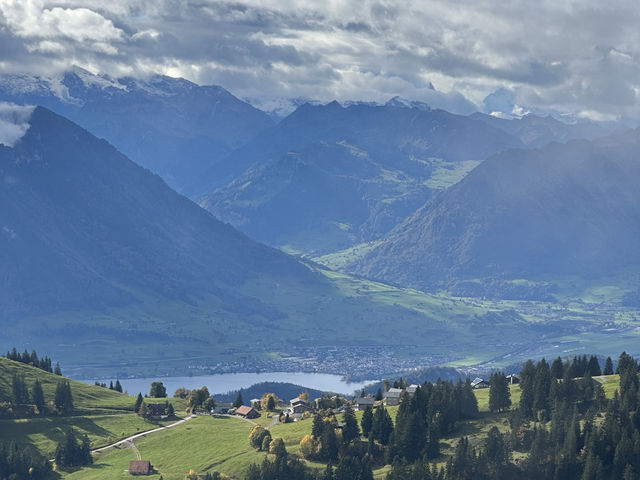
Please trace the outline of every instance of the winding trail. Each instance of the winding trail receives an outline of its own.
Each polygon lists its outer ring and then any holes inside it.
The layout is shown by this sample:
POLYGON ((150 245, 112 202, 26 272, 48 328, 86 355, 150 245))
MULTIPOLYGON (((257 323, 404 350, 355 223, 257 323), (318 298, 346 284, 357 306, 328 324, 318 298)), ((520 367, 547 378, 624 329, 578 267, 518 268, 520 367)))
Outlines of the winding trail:
POLYGON ((95 453, 99 452, 115 447, 127 444, 127 446, 133 448, 139 458, 140 455, 133 441, 138 438, 145 436, 149 434, 165 430, 176 426, 182 424, 195 417, 195 415, 191 415, 171 424, 142 432, 131 436, 108 445, 92 450, 91 453, 95 453))

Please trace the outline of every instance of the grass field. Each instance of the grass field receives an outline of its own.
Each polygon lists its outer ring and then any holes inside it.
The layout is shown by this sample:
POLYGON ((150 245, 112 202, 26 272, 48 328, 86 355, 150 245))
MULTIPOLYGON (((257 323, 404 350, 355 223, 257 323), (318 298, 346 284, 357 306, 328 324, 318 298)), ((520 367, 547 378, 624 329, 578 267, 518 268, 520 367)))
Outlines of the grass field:
MULTIPOLYGON (((82 434, 87 434, 94 448, 109 444, 128 436, 164 425, 176 420, 166 420, 152 421, 143 419, 134 413, 135 397, 130 396, 104 388, 70 380, 75 409, 73 416, 61 417, 51 416, 26 419, 0 419, 0 440, 14 440, 20 444, 30 444, 36 446, 43 454, 52 457, 58 442, 62 439, 65 429, 72 428, 82 434)), ((0 401, 9 400, 14 373, 24 377, 29 390, 37 378, 42 385, 46 403, 52 406, 56 386, 61 377, 30 366, 0 357, 0 401)), ((177 413, 185 409, 185 400, 171 398, 177 413)), ((156 401, 147 399, 148 402, 156 401)))
MULTIPOLYGON (((202 474, 209 471, 219 471, 235 478, 242 478, 249 464, 263 461, 265 454, 254 450, 249 446, 248 439, 253 423, 237 418, 201 416, 168 430, 151 434, 135 440, 135 450, 130 446, 110 449, 95 455, 95 462, 93 466, 70 472, 60 471, 58 475, 65 479, 82 480, 105 480, 130 478, 127 472, 129 461, 137 458, 136 449, 142 459, 150 460, 159 473, 149 478, 172 480, 182 480, 191 468, 202 474)), ((152 426, 133 414, 110 415, 17 421, 3 424, 8 435, 22 435, 43 451, 50 449, 56 433, 67 424, 73 423, 75 428, 88 434, 97 445, 110 434, 119 437, 126 431, 152 426)), ((504 433, 508 428, 508 413, 492 414, 488 411, 489 389, 474 390, 481 414, 477 419, 460 423, 455 434, 441 439, 441 465, 453 453, 460 436, 467 436, 472 445, 480 445, 489 429, 494 426, 504 433)), ((270 427, 273 438, 283 437, 288 453, 297 454, 300 440, 312 430, 312 418, 304 420, 287 424, 278 424, 270 427)), ((619 385, 619 376, 596 377, 603 385, 608 398, 612 398, 619 385)), ((513 407, 517 406, 520 396, 520 385, 512 385, 510 389, 513 407)), ((373 471, 377 480, 385 479, 389 466, 373 471)), ((271 414, 264 414, 255 422, 266 426, 271 423, 271 414)), ((394 420, 399 407, 387 407, 391 416, 394 420)), ((308 462, 309 466, 322 469, 325 465, 308 462)), ((359 421, 363 412, 355 412, 359 421)))
MULTIPOLYGON (((82 413, 132 412, 135 404, 135 398, 105 388, 97 387, 70 379, 75 409, 82 413)), ((28 388, 32 388, 36 378, 41 382, 46 402, 52 404, 57 384, 61 377, 49 373, 34 367, 9 360, 4 357, 0 357, 0 401, 10 400, 8 396, 12 389, 12 381, 14 373, 24 377, 28 388)))

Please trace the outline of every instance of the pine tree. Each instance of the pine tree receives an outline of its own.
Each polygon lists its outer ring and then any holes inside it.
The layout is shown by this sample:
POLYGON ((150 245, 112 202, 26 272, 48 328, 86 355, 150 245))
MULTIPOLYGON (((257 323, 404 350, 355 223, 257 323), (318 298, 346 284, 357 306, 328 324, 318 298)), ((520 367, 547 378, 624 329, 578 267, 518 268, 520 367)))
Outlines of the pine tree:
POLYGON ((595 355, 592 355, 589 360, 588 366, 588 370, 591 376, 598 376, 602 375, 601 369, 600 366, 598 359, 595 355))
POLYGON ((136 402, 134 407, 134 411, 135 413, 139 413, 140 408, 143 402, 143 397, 141 393, 139 393, 136 399, 136 402))
POLYGON ((24 376, 18 376, 17 373, 14 373, 12 382, 13 402, 17 405, 23 405, 28 404, 30 399, 28 389, 24 380, 24 376))
POLYGON ((535 374, 536 373, 534 363, 528 359, 520 373, 521 381, 520 385, 521 389, 521 395, 519 403, 520 409, 525 417, 531 418, 533 413, 534 390, 535 374))
POLYGON ((315 414, 313 418, 311 435, 317 440, 321 439, 325 427, 325 423, 323 419, 319 414, 315 414))
POLYGON ((118 379, 117 379, 115 384, 114 386, 114 390, 120 393, 124 392, 123 391, 122 385, 120 383, 118 379))
POLYGON ((243 405, 244 403, 242 396, 242 391, 241 389, 238 393, 236 398, 233 404, 233 407, 237 408, 243 405))
POLYGON ((351 404, 347 403, 344 410, 343 417, 343 440, 345 444, 349 444, 353 440, 359 438, 360 432, 357 420, 351 404))
POLYGON ((563 363, 561 357, 558 356, 552 363, 550 369, 550 373, 552 378, 555 379, 562 379, 563 377, 563 363))
POLYGON ((69 414, 73 411, 74 407, 71 389, 70 385, 68 380, 64 379, 59 381, 56 387, 55 395, 54 399, 54 403, 59 412, 63 414, 69 414))
POLYGON ((36 379, 33 386, 32 391, 32 403, 37 407, 39 414, 44 414, 45 403, 44 394, 40 382, 36 379))
POLYGON ((56 375, 62 376, 62 372, 60 366, 61 365, 57 362, 55 366, 54 373, 56 375))
POLYGON ((499 411, 503 411, 509 408, 511 404, 510 392, 505 375, 501 372, 496 372, 490 376, 489 407, 491 412, 499 411))
POLYGON ((323 460, 328 461, 333 461, 337 460, 338 454, 338 445, 335 433, 335 429, 330 424, 324 427, 321 439, 321 443, 320 454, 323 460))
POLYGON ((614 373, 612 360, 610 356, 608 356, 605 362, 605 366, 603 371, 603 375, 613 375, 613 373, 614 373))
POLYGON ((383 394, 381 389, 379 387, 378 389, 375 396, 375 400, 377 401, 381 401, 383 398, 383 394))
POLYGON ((373 411, 370 406, 366 406, 361 421, 362 434, 366 437, 369 437, 373 423, 373 411))

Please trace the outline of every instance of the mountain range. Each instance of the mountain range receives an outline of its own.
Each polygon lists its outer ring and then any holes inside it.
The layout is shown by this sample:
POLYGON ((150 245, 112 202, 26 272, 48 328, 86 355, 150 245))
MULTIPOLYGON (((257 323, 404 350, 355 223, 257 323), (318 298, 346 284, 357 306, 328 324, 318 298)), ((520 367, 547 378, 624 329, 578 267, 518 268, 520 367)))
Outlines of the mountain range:
MULTIPOLYGON (((420 361, 426 350, 429 357, 451 358, 451 353, 443 345, 445 336, 455 336, 462 346, 475 341, 466 323, 469 316, 483 322, 489 314, 485 307, 474 307, 351 278, 303 262, 280 251, 255 242, 171 189, 160 177, 134 163, 108 143, 42 106, 31 112, 25 134, 10 146, 0 145, 0 325, 4 349, 19 344, 54 354, 75 376, 100 374, 104 370, 123 378, 131 373, 153 375, 186 372, 187 366, 200 365, 207 369, 281 366, 286 361, 300 369, 308 355, 332 369, 355 371, 365 365, 379 372, 420 361), (426 335, 415 338, 418 329, 426 335)), ((502 326, 500 338, 509 333, 528 339, 537 336, 514 312, 491 312, 491 321, 502 326)), ((487 349, 497 340, 486 340, 487 349)))
POLYGON ((167 183, 178 191, 182 191, 199 177, 200 173, 274 123, 267 114, 238 99, 220 86, 200 86, 186 80, 157 75, 146 79, 121 78, 117 79, 102 75, 95 75, 77 67, 58 77, 10 76, 0 77, 0 101, 44 106, 74 121, 98 136, 106 139, 137 163, 160 175, 167 183))
POLYGON ((620 136, 593 141, 575 140, 564 144, 554 143, 540 149, 510 150, 496 155, 482 163, 457 184, 437 194, 368 252, 353 262, 349 270, 357 274, 396 284, 428 290, 456 286, 467 294, 483 297, 496 280, 541 279, 552 282, 566 276, 576 276, 593 282, 625 269, 637 269, 640 265, 640 252, 637 247, 640 236, 640 190, 636 187, 640 174, 640 144, 637 130, 620 136))
POLYGON ((427 200, 435 190, 446 187, 461 178, 467 170, 491 154, 509 147, 523 146, 516 137, 485 123, 443 111, 389 104, 384 106, 356 105, 346 107, 335 102, 325 105, 304 105, 279 123, 234 152, 223 162, 229 170, 214 169, 200 177, 200 190, 213 190, 202 198, 201 205, 223 220, 229 222, 252 237, 268 244, 306 253, 325 253, 381 237, 427 200), (226 186, 220 180, 229 180, 226 186))

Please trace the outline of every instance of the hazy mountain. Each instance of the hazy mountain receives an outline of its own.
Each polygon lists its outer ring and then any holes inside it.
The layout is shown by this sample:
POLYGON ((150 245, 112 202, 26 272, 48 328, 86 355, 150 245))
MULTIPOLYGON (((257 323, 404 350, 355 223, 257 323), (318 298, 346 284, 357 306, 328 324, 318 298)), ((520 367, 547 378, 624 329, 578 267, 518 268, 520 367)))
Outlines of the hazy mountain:
POLYGON ((99 137, 105 138, 136 162, 157 173, 174 188, 181 190, 196 179, 201 172, 264 129, 273 125, 273 121, 263 112, 238 99, 220 86, 199 86, 183 79, 155 76, 147 80, 127 78, 115 79, 105 76, 92 75, 78 67, 59 78, 46 78, 26 76, 0 76, 0 100, 24 104, 43 105, 73 120, 99 137))
POLYGON ((605 136, 611 132, 612 125, 605 126, 589 121, 585 121, 578 123, 564 123, 549 115, 543 116, 531 114, 525 115, 520 118, 507 119, 481 113, 475 113, 469 117, 486 123, 517 137, 523 144, 529 147, 538 147, 543 146, 553 141, 558 142, 565 142, 576 139, 584 139, 591 140, 605 136))
MULTIPOLYGON (((362 275, 403 285, 426 289, 456 285, 466 293, 487 294, 487 285, 500 287, 501 279, 553 279, 565 275, 576 275, 588 280, 614 274, 621 269, 640 265, 640 251, 637 247, 640 236, 640 190, 636 184, 640 175, 640 145, 637 131, 612 141, 608 139, 601 142, 573 141, 566 144, 552 144, 537 150, 513 150, 498 154, 484 162, 457 184, 431 199, 412 216, 388 235, 385 240, 353 265, 352 271, 362 275)), ((521 295, 505 290, 504 295, 521 295)))
POLYGON ((0 293, 3 317, 53 311, 70 308, 102 308, 138 302, 143 295, 184 300, 206 293, 223 294, 220 284, 234 286, 252 277, 291 276, 300 282, 313 281, 314 277, 307 268, 278 251, 259 244, 214 218, 191 201, 175 193, 158 177, 132 162, 105 141, 98 139, 67 120, 43 108, 35 108, 25 136, 11 148, 0 145, 0 202, 2 206, 1 231, 2 286, 0 293))
POLYGON ((453 184, 481 160, 496 152, 522 144, 517 138, 488 124, 440 110, 431 110, 425 105, 408 104, 397 97, 385 106, 355 104, 345 107, 335 102, 322 106, 304 105, 276 126, 266 131, 219 163, 208 175, 201 176, 198 191, 206 192, 201 204, 221 219, 229 222, 254 238, 272 245, 310 253, 323 253, 380 237, 413 212, 435 191, 453 184))
MULTIPOLYGON (((452 358, 442 339, 454 336, 459 344, 470 345, 476 340, 466 321, 470 314, 480 323, 489 318, 485 309, 457 305, 445 299, 413 300, 415 294, 323 271, 298 261, 280 251, 258 244, 166 186, 162 179, 129 160, 109 144, 71 122, 39 106, 30 116, 9 108, 0 109, 0 125, 16 122, 25 136, 11 136, 13 147, 0 146, 0 344, 4 351, 14 345, 45 350, 64 363, 66 372, 91 376, 106 372, 111 375, 184 373, 195 364, 214 372, 219 364, 227 370, 283 368, 283 364, 304 370, 303 360, 310 356, 334 371, 360 371, 363 365, 385 371, 415 365, 429 351, 428 359, 452 358), (448 305, 446 321, 441 318, 442 301, 448 305), (383 348, 385 361, 372 361, 383 348), (400 352, 392 345, 403 345, 400 352), (416 339, 417 330, 425 334, 416 339)), ((491 322, 500 325, 500 343, 505 333, 536 336, 535 330, 523 324, 517 314, 493 314, 491 322)), ((495 340, 486 340, 481 348, 495 344, 495 340)))

